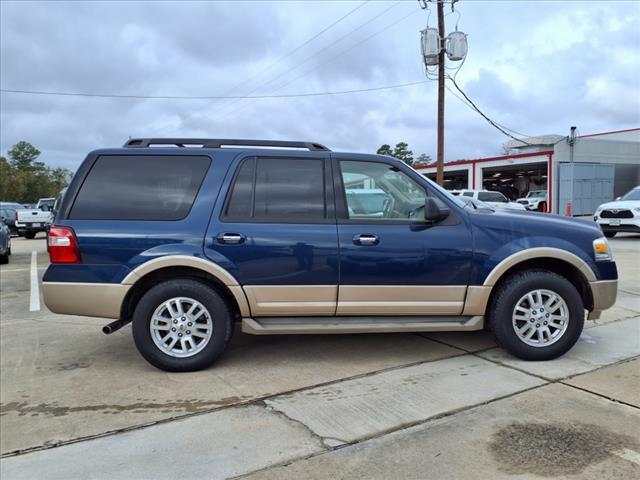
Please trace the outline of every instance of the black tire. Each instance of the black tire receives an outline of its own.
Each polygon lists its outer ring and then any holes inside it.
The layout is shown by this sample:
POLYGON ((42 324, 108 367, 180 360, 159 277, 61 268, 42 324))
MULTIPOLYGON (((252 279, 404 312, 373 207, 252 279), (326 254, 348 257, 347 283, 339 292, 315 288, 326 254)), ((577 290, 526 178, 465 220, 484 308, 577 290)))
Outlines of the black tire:
POLYGON ((510 276, 500 283, 490 305, 487 316, 489 328, 498 344, 511 354, 523 360, 541 361, 554 359, 562 355, 571 349, 579 338, 582 331, 585 317, 583 300, 574 285, 564 277, 546 270, 528 270, 510 276), (512 322, 512 316, 517 303, 525 294, 537 289, 549 290, 560 296, 567 304, 569 321, 564 333, 556 342, 546 346, 533 346, 529 345, 519 338, 514 329, 512 322))
POLYGON ((0 256, 0 264, 7 264, 9 261, 9 253, 1 255, 0 256))
POLYGON ((24 235, 25 238, 28 239, 34 239, 36 235, 36 232, 25 232, 24 235))
POLYGON ((617 232, 613 231, 604 231, 604 233, 605 237, 610 238, 616 237, 615 236, 617 232))
POLYGON ((546 202, 540 202, 537 208, 537 210, 541 212, 545 212, 546 210, 546 202))
POLYGON ((232 334, 234 317, 231 309, 223 297, 215 290, 209 286, 197 280, 185 278, 179 278, 158 284, 146 292, 135 307, 132 323, 133 338, 140 353, 152 365, 162 370, 173 372, 197 371, 209 367, 224 351, 232 334), (188 297, 202 304, 209 312, 213 326, 213 334, 209 341, 202 350, 190 357, 180 358, 172 356, 164 352, 155 344, 150 331, 150 322, 155 311, 163 302, 176 297, 188 297))

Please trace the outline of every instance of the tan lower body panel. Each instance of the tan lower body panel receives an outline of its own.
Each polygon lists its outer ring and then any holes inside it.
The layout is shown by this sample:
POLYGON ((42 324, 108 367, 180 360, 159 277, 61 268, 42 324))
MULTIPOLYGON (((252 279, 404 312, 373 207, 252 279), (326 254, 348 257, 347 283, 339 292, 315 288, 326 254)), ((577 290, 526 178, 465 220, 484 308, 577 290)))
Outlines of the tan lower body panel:
POLYGON ((299 316, 334 315, 338 289, 337 285, 324 285, 286 286, 245 286, 244 288, 252 316, 299 316))
POLYGON ((250 316, 250 310, 248 302, 242 287, 238 286, 227 286, 234 297, 238 306, 241 317, 250 316))
POLYGON ((486 310, 489 298, 493 287, 487 286, 468 286, 464 307, 462 315, 485 315, 486 310))
POLYGON ((373 286, 361 285, 355 286, 340 286, 338 296, 337 315, 460 315, 463 309, 467 286, 373 286))
POLYGON ((53 313, 108 318, 116 319, 120 317, 120 309, 124 298, 131 286, 119 284, 89 283, 59 282, 43 282, 43 296, 46 305, 53 313))
POLYGON ((618 280, 606 280, 602 281, 590 282, 591 290, 594 302, 594 310, 601 311, 609 308, 615 304, 617 296, 618 284, 618 280))
POLYGON ((242 331, 247 334, 260 335, 289 334, 335 334, 368 333, 421 332, 456 331, 472 331, 481 330, 484 325, 484 317, 480 316, 468 317, 461 317, 453 316, 449 318, 440 317, 435 319, 423 318, 418 319, 398 318, 374 318, 361 319, 354 317, 346 318, 319 318, 297 319, 264 319, 242 318, 242 331), (279 320, 274 322, 269 320, 279 320))

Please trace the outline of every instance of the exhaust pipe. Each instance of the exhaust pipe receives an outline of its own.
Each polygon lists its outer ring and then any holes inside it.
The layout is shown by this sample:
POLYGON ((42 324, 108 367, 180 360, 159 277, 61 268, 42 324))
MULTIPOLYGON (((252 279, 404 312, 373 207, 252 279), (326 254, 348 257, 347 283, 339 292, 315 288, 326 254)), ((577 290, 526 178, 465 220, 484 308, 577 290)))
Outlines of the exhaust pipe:
POLYGON ((128 323, 122 320, 116 320, 106 325, 102 328, 102 332, 107 335, 113 333, 118 330, 124 326, 128 323))

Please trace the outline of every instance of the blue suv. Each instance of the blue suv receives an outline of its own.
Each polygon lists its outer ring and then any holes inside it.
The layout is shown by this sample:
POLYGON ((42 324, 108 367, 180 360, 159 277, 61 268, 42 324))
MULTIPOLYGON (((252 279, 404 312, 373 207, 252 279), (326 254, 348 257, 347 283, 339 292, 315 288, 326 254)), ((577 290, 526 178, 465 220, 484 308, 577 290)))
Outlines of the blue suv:
POLYGON ((42 279, 45 301, 52 312, 117 319, 102 329, 108 334, 131 322, 135 342, 142 356, 155 366, 168 371, 190 371, 205 368, 222 354, 238 321, 245 333, 260 335, 377 332, 473 331, 488 327, 500 345, 520 359, 549 360, 567 352, 579 338, 586 315, 592 320, 616 302, 617 272, 607 241, 597 224, 540 213, 495 211, 478 202, 462 202, 400 161, 386 156, 333 152, 318 143, 303 142, 203 139, 132 139, 123 148, 95 150, 84 160, 65 194, 47 237, 51 264, 42 279))

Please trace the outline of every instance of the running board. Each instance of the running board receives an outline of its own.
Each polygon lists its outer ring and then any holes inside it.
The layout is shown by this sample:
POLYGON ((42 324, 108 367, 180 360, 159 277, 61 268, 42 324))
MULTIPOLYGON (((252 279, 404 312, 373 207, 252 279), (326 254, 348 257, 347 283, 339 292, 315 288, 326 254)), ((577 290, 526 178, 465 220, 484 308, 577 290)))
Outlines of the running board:
POLYGON ((435 316, 433 317, 277 317, 264 317, 256 319, 248 317, 242 318, 242 331, 247 334, 260 335, 283 334, 328 334, 414 332, 463 331, 474 331, 483 329, 484 323, 484 316, 435 316))

